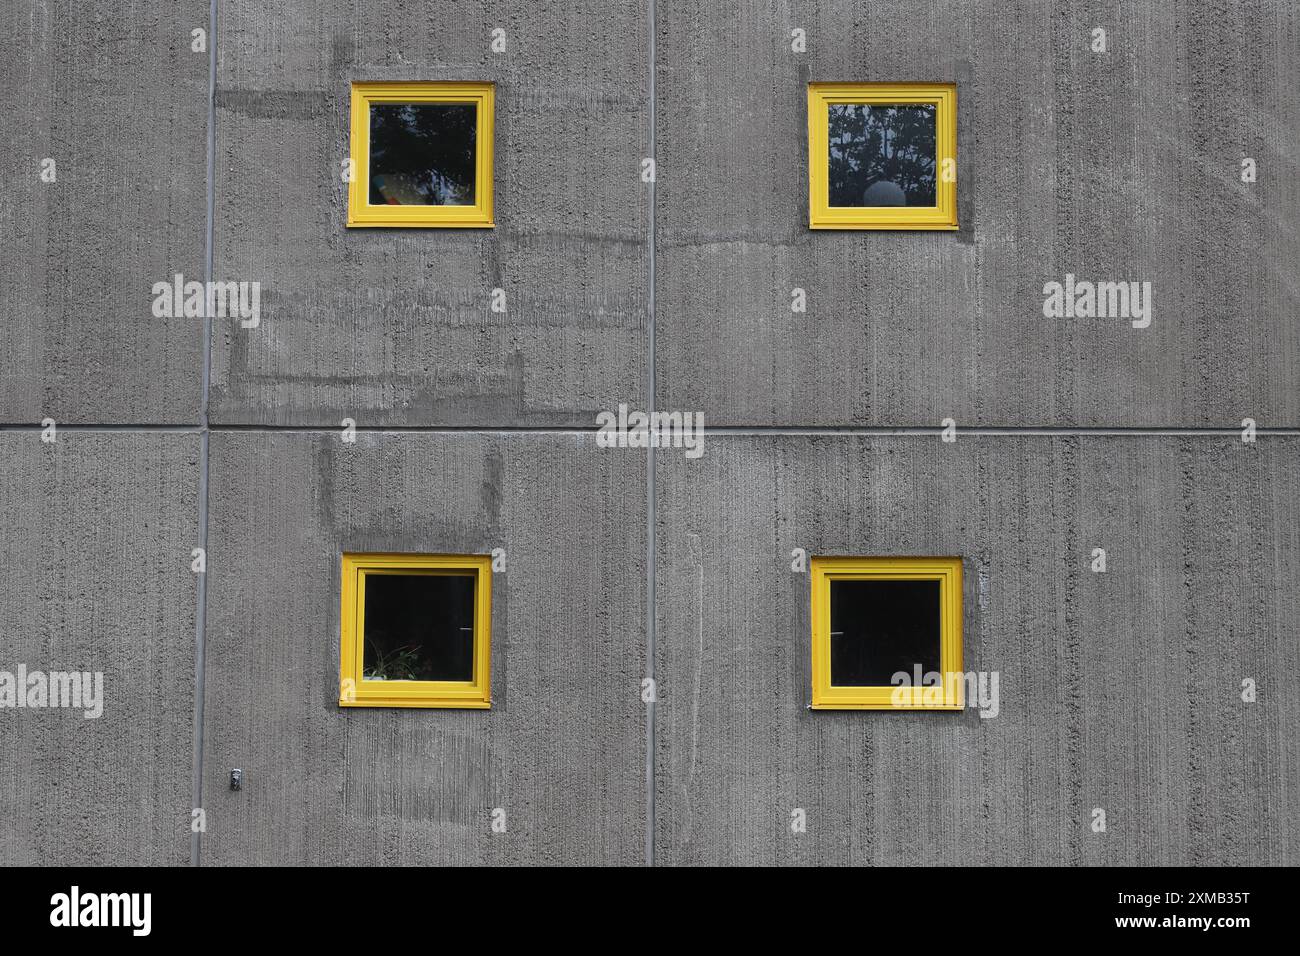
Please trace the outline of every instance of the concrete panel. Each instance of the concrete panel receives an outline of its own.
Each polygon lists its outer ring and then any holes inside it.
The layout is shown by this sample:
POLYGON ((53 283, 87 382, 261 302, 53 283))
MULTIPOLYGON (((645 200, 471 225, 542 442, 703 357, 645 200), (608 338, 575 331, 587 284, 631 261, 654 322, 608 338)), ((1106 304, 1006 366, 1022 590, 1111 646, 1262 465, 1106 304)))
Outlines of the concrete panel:
POLYGON ((179 273, 202 280, 204 250, 208 55, 191 51, 191 29, 207 26, 208 4, 201 0, 124 6, 88 2, 12 4, 0 34, 0 222, 0 313, 5 318, 5 347, 0 352, 0 422, 33 423, 48 415, 62 423, 195 423, 199 415, 202 342, 200 320, 153 318, 152 286, 179 273), (53 159, 54 182, 41 180, 45 159, 53 159))
POLYGON ((1300 857, 1300 744, 1292 730, 1300 716, 1300 603, 1294 586, 1300 571, 1300 440, 1275 438, 1250 446, 1228 439, 1141 437, 902 438, 718 437, 698 462, 664 454, 659 467, 659 606, 657 618, 657 855, 666 864, 1294 864, 1300 857), (809 577, 791 572, 791 550, 817 554, 960 555, 965 559, 965 669, 1000 673, 1000 714, 984 720, 977 714, 809 711, 809 577), (1107 572, 1090 571, 1092 548, 1107 549, 1107 572), (792 809, 807 811, 807 833, 790 832, 792 809), (1258 701, 1242 702, 1242 680, 1257 681, 1258 701), (1095 807, 1107 811, 1106 833, 1091 831, 1095 807))
POLYGON ((205 731, 205 803, 210 817, 202 858, 212 864, 374 864, 637 863, 642 859, 645 833, 645 720, 639 685, 644 669, 644 457, 632 451, 597 452, 591 436, 363 433, 349 446, 331 434, 216 434, 212 446, 212 510, 205 731), (508 570, 493 577, 493 708, 489 711, 338 708, 340 552, 355 550, 485 553, 504 547, 508 570), (491 833, 491 809, 506 810, 507 833, 491 833), (229 791, 229 770, 245 770, 243 791, 229 791))
POLYGON ((401 0, 359 4, 282 3, 271 9, 257 0, 237 0, 220 5, 217 274, 262 282, 262 325, 255 330, 224 322, 214 331, 214 421, 335 425, 346 416, 363 424, 590 425, 597 413, 643 392, 646 201, 639 169, 647 138, 645 4, 597 0, 560 4, 417 3, 401 0), (496 82, 496 229, 347 229, 341 162, 348 154, 350 82, 361 79, 490 80, 496 82), (506 30, 506 53, 492 54, 490 32, 506 30), (490 311, 492 289, 505 290, 507 313, 490 311))
POLYGON ((1292 225, 1300 216, 1295 130, 1300 129, 1300 94, 1291 66, 1300 36, 1300 12, 1294 4, 1256 0, 1231 5, 1086 3, 1037 0, 997 7, 963 0, 786 3, 781 0, 736 4, 686 0, 660 6, 657 295, 658 407, 702 411, 710 424, 928 425, 949 416, 966 425, 1231 426, 1247 416, 1278 427, 1300 425, 1300 236, 1292 225), (806 83, 832 80, 957 82, 959 233, 811 232, 807 227, 806 83), (1092 281, 1151 282, 1151 326, 1135 329, 1128 318, 1044 318, 1044 284, 1068 275, 1092 281), (791 313, 791 289, 807 289, 808 313, 791 313), (1257 160, 1258 182, 1240 182, 1242 157, 1257 160), (1092 29, 1107 30, 1108 53, 1091 53, 1092 29), (790 52, 790 31, 806 30, 807 53, 790 52))
POLYGON ((85 708, 0 708, 0 865, 182 865, 189 861, 193 727, 195 578, 189 567, 196 540, 197 437, 183 435, 61 433, 54 444, 42 444, 36 432, 0 433, 0 634, 4 635, 0 672, 102 672, 102 714, 88 719, 85 708))

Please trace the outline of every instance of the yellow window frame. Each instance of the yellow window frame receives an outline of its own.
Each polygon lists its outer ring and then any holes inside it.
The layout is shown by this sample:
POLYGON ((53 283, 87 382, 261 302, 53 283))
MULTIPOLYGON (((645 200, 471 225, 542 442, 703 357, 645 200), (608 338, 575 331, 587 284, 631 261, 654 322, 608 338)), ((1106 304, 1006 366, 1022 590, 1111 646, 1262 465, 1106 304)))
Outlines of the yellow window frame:
POLYGON ((812 709, 893 710, 962 710, 965 686, 962 674, 962 559, 957 557, 813 557, 810 563, 812 640, 811 645, 812 709), (859 686, 835 686, 831 684, 830 640, 831 636, 831 583, 837 580, 937 580, 940 584, 940 662, 941 684, 935 687, 859 686))
POLYGON ((495 84, 490 82, 378 82, 353 82, 351 89, 351 126, 350 153, 353 172, 348 194, 348 227, 407 227, 494 228, 494 104, 495 84), (370 107, 379 104, 474 104, 477 108, 475 204, 448 206, 418 205, 370 205, 370 107))
POLYGON ((956 85, 948 83, 814 83, 808 85, 809 203, 809 224, 812 229, 955 230, 958 226, 956 203, 956 85), (828 111, 832 104, 876 105, 915 104, 934 104, 936 127, 936 205, 932 207, 835 207, 829 205, 828 111))
POLYGON ((489 709, 491 705, 490 650, 491 598, 491 557, 476 555, 433 555, 386 553, 346 553, 342 555, 340 683, 339 706, 344 707, 401 707, 489 709), (365 601, 366 576, 388 574, 418 574, 439 575, 462 574, 468 572, 475 577, 473 678, 469 681, 363 681, 365 601))

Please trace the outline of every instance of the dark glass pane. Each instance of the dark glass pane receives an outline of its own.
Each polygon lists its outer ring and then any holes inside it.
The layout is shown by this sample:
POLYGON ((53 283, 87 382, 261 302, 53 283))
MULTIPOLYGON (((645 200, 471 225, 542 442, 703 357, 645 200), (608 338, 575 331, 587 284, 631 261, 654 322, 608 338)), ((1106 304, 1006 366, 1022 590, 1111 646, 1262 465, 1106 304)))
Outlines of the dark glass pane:
POLYGON ((473 205, 475 201, 477 107, 472 104, 388 104, 371 106, 370 115, 370 205, 473 205))
POLYGON ((363 680, 472 681, 473 677, 475 576, 470 575, 369 574, 365 576, 363 680))
POLYGON ((936 580, 912 581, 869 580, 831 580, 831 685, 836 686, 889 686, 895 672, 906 672, 912 680, 915 665, 920 664, 923 675, 940 669, 940 582, 936 580))
POLYGON ((936 108, 934 104, 893 105, 830 104, 828 120, 828 200, 830 206, 853 207, 909 206, 936 206, 936 108))

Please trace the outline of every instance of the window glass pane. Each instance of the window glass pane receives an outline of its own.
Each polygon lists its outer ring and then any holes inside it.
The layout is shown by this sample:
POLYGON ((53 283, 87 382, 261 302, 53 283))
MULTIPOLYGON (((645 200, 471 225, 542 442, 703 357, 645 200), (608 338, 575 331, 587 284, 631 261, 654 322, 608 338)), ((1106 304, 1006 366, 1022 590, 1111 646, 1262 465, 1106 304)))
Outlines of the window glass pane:
POLYGON ((830 104, 828 119, 828 203, 836 207, 936 206, 936 106, 932 103, 899 105, 881 104, 830 104))
POLYGON ((469 681, 473 679, 475 577, 471 575, 387 574, 365 574, 363 658, 363 680, 469 681))
POLYGON ((894 673, 903 671, 913 680, 914 667, 919 664, 923 675, 940 670, 940 582, 936 580, 909 581, 891 580, 831 580, 831 628, 830 643, 831 685, 836 686, 889 686, 894 673))
POLYGON ((475 201, 477 107, 472 104, 386 104, 370 106, 370 205, 473 205, 475 201))

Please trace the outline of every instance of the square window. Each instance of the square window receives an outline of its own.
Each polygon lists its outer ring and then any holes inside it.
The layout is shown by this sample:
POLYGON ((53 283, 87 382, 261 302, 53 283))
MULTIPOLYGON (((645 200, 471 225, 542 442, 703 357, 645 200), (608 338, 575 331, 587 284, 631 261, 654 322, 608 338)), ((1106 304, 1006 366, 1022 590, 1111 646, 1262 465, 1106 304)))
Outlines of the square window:
POLYGON ((392 226, 421 227, 493 227, 493 165, 494 87, 493 83, 395 82, 359 82, 352 85, 351 120, 351 154, 353 178, 349 188, 348 226, 353 227, 392 226))
POLYGON ((393 554, 343 554, 342 567, 340 706, 490 708, 490 627, 491 557, 393 554))
POLYGON ((962 647, 962 563, 960 558, 891 557, 887 558, 818 557, 811 560, 812 682, 813 709, 913 709, 958 710, 963 706, 962 647))
POLYGON ((809 180, 810 227, 816 229, 956 229, 956 92, 954 84, 869 84, 819 83, 808 86, 809 180))

